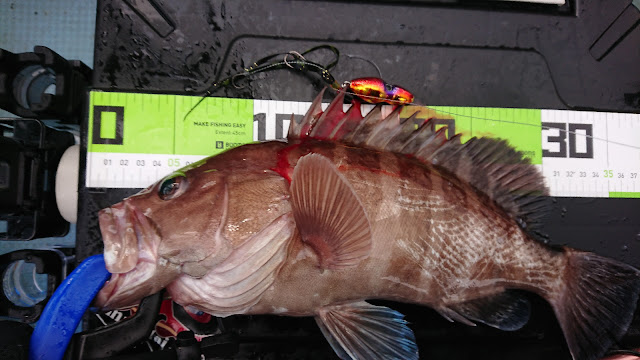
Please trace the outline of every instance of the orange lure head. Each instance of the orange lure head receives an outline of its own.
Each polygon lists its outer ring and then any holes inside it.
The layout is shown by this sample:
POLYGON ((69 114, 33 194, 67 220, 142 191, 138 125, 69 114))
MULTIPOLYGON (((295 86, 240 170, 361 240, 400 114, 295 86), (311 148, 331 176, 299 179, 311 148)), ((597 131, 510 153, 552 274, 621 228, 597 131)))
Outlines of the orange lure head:
POLYGON ((381 78, 371 77, 367 77, 363 78, 358 78, 345 83, 348 92, 350 92, 357 96, 365 102, 377 104, 380 103, 387 103, 395 105, 405 105, 413 102, 414 97, 412 93, 405 89, 399 86, 386 83, 381 78))

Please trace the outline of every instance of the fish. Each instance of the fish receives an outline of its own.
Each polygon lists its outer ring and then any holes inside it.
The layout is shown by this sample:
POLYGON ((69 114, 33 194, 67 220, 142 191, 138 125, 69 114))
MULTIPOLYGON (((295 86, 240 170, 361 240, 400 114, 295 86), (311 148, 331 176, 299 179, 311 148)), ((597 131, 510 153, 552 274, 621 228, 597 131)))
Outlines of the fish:
POLYGON ((98 212, 106 266, 112 276, 96 297, 95 304, 106 310, 136 305, 143 297, 165 289, 177 304, 220 317, 241 314, 269 314, 313 317, 329 343, 341 359, 418 359, 419 352, 413 331, 403 315, 389 307, 370 304, 371 299, 403 302, 432 308, 448 320, 472 326, 480 323, 506 331, 521 329, 529 320, 531 308, 526 292, 537 294, 551 305, 574 360, 598 359, 627 332, 640 292, 640 271, 628 264, 577 249, 545 245, 541 226, 550 199, 540 171, 506 141, 482 136, 462 143, 460 134, 450 136, 430 120, 400 119, 401 106, 387 114, 378 105, 363 117, 357 100, 344 112, 344 92, 339 93, 323 112, 321 91, 302 120, 292 119, 286 141, 268 141, 240 146, 182 168, 133 196, 98 212))

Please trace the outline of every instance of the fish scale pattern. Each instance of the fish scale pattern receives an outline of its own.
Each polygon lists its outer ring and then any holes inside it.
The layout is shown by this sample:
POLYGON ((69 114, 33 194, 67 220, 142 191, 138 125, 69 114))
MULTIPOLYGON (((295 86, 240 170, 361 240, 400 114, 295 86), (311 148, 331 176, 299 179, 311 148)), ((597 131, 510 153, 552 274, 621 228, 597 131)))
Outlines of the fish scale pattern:
POLYGON ((485 138, 473 138, 463 144, 457 134, 448 139, 444 127, 436 130, 434 123, 426 119, 416 130, 415 123, 415 114, 408 119, 401 119, 400 114, 403 107, 397 107, 385 117, 379 104, 364 117, 360 116, 358 100, 346 113, 342 110, 345 94, 341 91, 324 112, 320 106, 324 90, 315 99, 306 115, 298 122, 292 120, 288 136, 289 140, 310 138, 343 142, 351 145, 383 151, 393 152, 411 156, 449 171, 487 196, 516 220, 520 227, 537 239, 544 239, 545 235, 540 232, 541 221, 550 205, 548 190, 540 173, 521 152, 517 151, 504 140, 485 138))

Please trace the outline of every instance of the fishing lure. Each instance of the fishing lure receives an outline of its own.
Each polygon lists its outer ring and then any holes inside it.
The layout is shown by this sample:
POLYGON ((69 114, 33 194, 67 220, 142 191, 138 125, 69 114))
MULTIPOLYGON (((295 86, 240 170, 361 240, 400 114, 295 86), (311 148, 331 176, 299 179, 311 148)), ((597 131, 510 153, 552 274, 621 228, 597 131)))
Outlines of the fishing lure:
POLYGON ((375 104, 382 103, 386 103, 396 105, 404 105, 412 103, 414 99, 414 95, 407 90, 399 86, 386 83, 382 79, 374 77, 364 77, 345 82, 343 85, 347 93, 351 93, 366 102, 375 104))
POLYGON ((213 83, 207 90, 203 96, 186 114, 184 119, 203 101, 213 93, 215 89, 230 85, 236 88, 242 88, 236 83, 240 79, 258 73, 270 70, 283 69, 287 68, 297 70, 303 73, 311 73, 319 75, 323 81, 332 89, 336 91, 343 91, 365 102, 374 104, 385 103, 393 105, 404 105, 411 104, 414 98, 413 94, 407 90, 399 86, 386 83, 380 77, 367 77, 359 78, 339 84, 329 71, 337 65, 340 54, 338 49, 331 45, 325 44, 313 47, 301 53, 294 51, 269 55, 255 62, 243 71, 213 83), (335 56, 334 60, 325 66, 305 59, 305 55, 321 49, 330 50, 335 56), (279 57, 283 56, 282 60, 276 61, 279 57))

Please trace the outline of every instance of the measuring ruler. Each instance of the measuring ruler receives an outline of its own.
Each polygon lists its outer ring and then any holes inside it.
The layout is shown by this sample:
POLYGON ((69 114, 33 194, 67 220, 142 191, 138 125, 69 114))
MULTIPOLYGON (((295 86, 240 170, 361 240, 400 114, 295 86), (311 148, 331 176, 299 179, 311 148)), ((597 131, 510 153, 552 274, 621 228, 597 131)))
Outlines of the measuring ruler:
MULTIPOLYGON (((88 130, 86 188, 144 188, 179 168, 234 147, 251 142, 284 138, 287 133, 291 116, 303 117, 312 102, 216 98, 207 98, 185 118, 201 97, 133 93, 90 91, 90 100, 88 130)), ((552 196, 640 198, 640 114, 632 114, 580 111, 463 107, 421 107, 409 106, 404 108, 401 117, 408 117, 417 111, 419 119, 432 118, 438 126, 447 126, 450 133, 462 133, 462 142, 474 136, 481 137, 488 136, 506 139, 541 169, 552 196)), ((363 106, 363 114, 370 110, 372 106, 363 106)))

